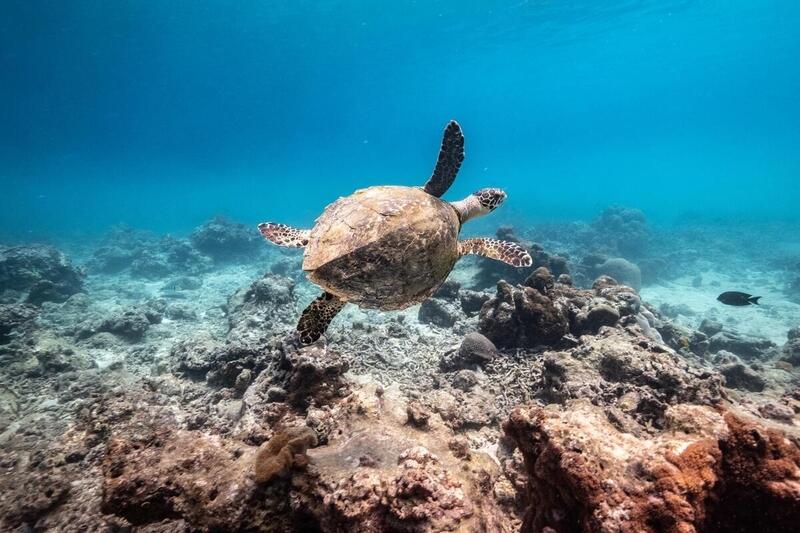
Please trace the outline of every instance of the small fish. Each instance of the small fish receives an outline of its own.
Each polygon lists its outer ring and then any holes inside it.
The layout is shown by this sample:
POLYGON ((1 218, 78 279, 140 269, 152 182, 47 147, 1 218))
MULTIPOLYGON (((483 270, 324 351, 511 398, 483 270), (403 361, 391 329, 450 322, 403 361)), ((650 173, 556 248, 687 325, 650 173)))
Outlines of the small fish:
POLYGON ((753 304, 758 305, 758 300, 762 297, 758 296, 753 296, 746 293, 734 291, 730 291, 722 293, 718 296, 717 300, 724 304, 734 306, 745 306, 753 304))

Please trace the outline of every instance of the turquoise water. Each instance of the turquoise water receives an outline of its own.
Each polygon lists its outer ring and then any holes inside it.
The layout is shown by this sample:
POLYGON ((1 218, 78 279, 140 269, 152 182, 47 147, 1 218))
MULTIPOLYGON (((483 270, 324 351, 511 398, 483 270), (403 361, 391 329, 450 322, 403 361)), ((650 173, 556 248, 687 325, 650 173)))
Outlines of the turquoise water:
POLYGON ((483 186, 505 187, 511 197, 491 221, 589 219, 610 203, 642 208, 650 221, 669 223, 690 217, 768 220, 798 218, 800 163, 800 3, 789 1, 578 1, 287 2, 194 0, 158 1, 5 1, 0 19, 0 175, 0 236, 11 240, 100 234, 116 222, 160 232, 185 232, 217 213, 252 224, 267 219, 308 227, 328 202, 359 187, 384 183, 422 185, 434 164, 443 125, 452 117, 460 121, 467 139, 467 159, 448 198, 455 199, 483 186))

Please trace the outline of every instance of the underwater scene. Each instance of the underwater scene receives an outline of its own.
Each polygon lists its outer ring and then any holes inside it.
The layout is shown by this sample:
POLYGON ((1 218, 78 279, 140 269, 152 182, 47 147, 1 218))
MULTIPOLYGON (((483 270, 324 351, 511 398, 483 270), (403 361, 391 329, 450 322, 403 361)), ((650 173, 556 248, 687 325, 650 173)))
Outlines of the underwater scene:
POLYGON ((151 0, 2 0, 0 9, 0 532, 490 532, 800 532, 800 3, 787 0, 436 0, 423 1, 151 0))

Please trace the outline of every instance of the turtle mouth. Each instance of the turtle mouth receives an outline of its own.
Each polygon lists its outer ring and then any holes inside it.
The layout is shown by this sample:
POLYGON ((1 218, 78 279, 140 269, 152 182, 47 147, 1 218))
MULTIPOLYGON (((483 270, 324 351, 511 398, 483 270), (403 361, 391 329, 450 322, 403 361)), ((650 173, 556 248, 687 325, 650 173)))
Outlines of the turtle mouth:
POLYGON ((507 195, 502 189, 483 189, 476 193, 482 205, 490 211, 492 211, 501 205, 507 199, 507 195))
POLYGON ((481 204, 487 209, 492 210, 504 202, 508 195, 502 189, 494 188, 486 188, 476 191, 473 195, 477 197, 481 204))

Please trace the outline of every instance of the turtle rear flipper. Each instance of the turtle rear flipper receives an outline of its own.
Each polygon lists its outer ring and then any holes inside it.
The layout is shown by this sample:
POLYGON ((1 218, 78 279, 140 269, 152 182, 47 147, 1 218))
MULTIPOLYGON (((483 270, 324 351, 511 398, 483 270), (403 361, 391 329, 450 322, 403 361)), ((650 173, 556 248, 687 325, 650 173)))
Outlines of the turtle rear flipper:
POLYGON ((310 230, 303 230, 291 227, 285 224, 269 223, 260 223, 257 228, 266 239, 279 246, 292 247, 303 247, 307 246, 309 240, 310 230))
POLYGON ((459 124, 455 121, 451 121, 445 128, 441 147, 436 166, 432 175, 424 186, 424 190, 428 193, 436 197, 441 197, 449 188, 454 181, 462 162, 464 158, 464 137, 459 124))
POLYGON ((476 238, 464 240, 459 242, 459 252, 461 256, 472 254, 502 261, 516 267, 527 267, 531 266, 533 262, 529 253, 521 246, 513 242, 487 238, 476 238))
POLYGON ((297 326, 297 334, 299 339, 302 344, 307 345, 311 344, 317 340, 327 329, 332 320, 336 315, 344 306, 346 302, 331 293, 325 292, 311 303, 303 312, 297 326))

